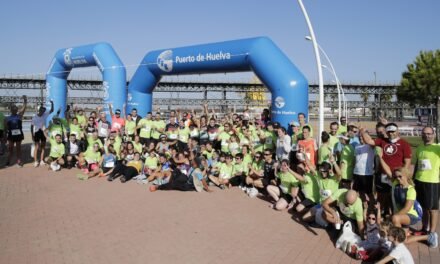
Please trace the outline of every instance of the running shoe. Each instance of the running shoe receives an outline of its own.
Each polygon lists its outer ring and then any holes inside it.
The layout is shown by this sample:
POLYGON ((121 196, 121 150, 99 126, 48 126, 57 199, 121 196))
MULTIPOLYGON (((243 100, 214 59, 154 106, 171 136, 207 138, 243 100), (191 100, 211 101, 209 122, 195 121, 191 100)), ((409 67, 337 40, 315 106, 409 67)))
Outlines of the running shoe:
POLYGON ((34 164, 34 168, 38 167, 39 166, 39 162, 37 161, 35 161, 34 164))
POLYGON ((428 236, 427 243, 430 248, 437 248, 438 246, 438 234, 435 232, 430 232, 428 236))

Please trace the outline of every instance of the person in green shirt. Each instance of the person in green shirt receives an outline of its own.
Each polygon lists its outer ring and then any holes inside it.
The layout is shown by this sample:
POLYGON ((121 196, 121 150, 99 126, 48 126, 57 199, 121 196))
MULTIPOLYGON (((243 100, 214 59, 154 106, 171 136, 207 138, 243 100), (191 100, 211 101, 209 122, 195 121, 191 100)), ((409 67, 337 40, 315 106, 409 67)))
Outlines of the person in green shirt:
POLYGON ((273 124, 270 121, 267 125, 265 130, 264 131, 264 149, 267 150, 265 149, 272 151, 275 149, 275 145, 277 141, 277 134, 275 133, 273 124))
POLYGON ((61 169, 61 168, 65 163, 64 159, 65 151, 65 146, 62 141, 62 137, 61 134, 56 134, 54 138, 50 137, 50 151, 49 156, 45 158, 45 162, 51 166, 52 170, 57 171, 61 169))
POLYGON ((88 136, 87 139, 87 150, 92 149, 93 149, 93 146, 96 142, 99 146, 100 150, 104 151, 104 147, 101 141, 98 136, 98 132, 96 131, 91 134, 93 135, 88 136))
POLYGON ((136 123, 135 119, 134 121, 131 114, 128 114, 125 121, 125 129, 124 133, 128 140, 134 140, 134 136, 137 135, 136 123))
POLYGON ((349 144, 349 140, 350 140, 347 136, 343 135, 339 135, 340 139, 343 146, 340 156, 340 167, 342 175, 340 188, 344 188, 351 189, 353 184, 353 173, 355 162, 355 150, 353 146, 354 145, 349 144))
POLYGON ((339 127, 337 133, 337 135, 342 135, 343 133, 347 133, 347 118, 345 116, 341 116, 340 121, 339 127))
POLYGON ((78 123, 83 129, 87 126, 87 119, 82 108, 77 108, 75 105, 74 110, 74 112, 76 119, 77 117, 78 123))
POLYGON ((223 130, 217 137, 217 141, 220 142, 221 148, 220 148, 223 153, 229 153, 229 140, 231 136, 230 133, 230 129, 231 125, 229 123, 225 123, 227 124, 224 124, 223 130))
POLYGON ((278 164, 274 164, 275 170, 275 175, 277 179, 277 183, 273 182, 266 187, 268 194, 272 197, 275 202, 272 206, 273 209, 278 210, 284 210, 292 206, 297 200, 299 190, 300 180, 303 180, 303 177, 296 173, 291 170, 289 166, 289 161, 286 159, 281 162, 280 168, 278 168, 278 164))
POLYGON ((182 151, 188 148, 188 144, 190 133, 189 127, 185 126, 185 122, 183 119, 179 121, 179 126, 177 131, 178 135, 178 141, 177 146, 179 151, 182 151))
POLYGON ((137 127, 136 125, 136 129, 139 129, 140 131, 139 135, 141 144, 144 145, 149 146, 150 141, 151 137, 151 132, 153 124, 152 117, 152 113, 150 112, 148 112, 145 118, 143 118, 139 121, 137 127))
POLYGON ((158 112, 157 112, 152 123, 151 132, 151 140, 157 144, 160 140, 160 135, 164 133, 165 131, 166 124, 164 120, 161 119, 161 114, 158 112))
POLYGON ((338 135, 337 131, 338 133, 339 124, 337 122, 333 122, 330 124, 330 128, 329 137, 330 135, 329 143, 331 148, 334 149, 335 149, 337 144, 339 143, 338 135))
POLYGON ((68 134, 75 134, 75 137, 78 139, 84 138, 84 135, 83 130, 80 125, 77 118, 75 117, 73 117, 71 121, 70 123, 69 121, 69 129, 70 133, 68 134))
POLYGON ((234 173, 234 166, 232 162, 232 155, 230 154, 225 154, 225 163, 220 166, 219 175, 220 176, 216 177, 212 175, 209 176, 209 178, 214 184, 218 186, 223 190, 226 186, 231 187, 229 180, 233 177, 234 173))
POLYGON ((248 173, 248 169, 247 165, 243 161, 243 153, 239 153, 235 155, 234 160, 235 158, 234 165, 234 171, 233 176, 230 180, 231 185, 234 186, 244 186, 245 184, 245 180, 248 173))
POLYGON ((264 188, 263 181, 262 183, 262 179, 264 176, 264 165, 263 156, 262 152, 257 151, 254 156, 254 160, 250 163, 248 163, 248 167, 249 171, 248 175, 246 178, 246 184, 248 188, 253 186, 259 188, 264 188))
POLYGON ((323 210, 322 213, 322 218, 328 223, 334 224, 338 229, 338 226, 343 224, 343 222, 347 221, 351 221, 357 232, 357 234, 364 234, 364 218, 362 202, 355 190, 338 189, 335 193, 324 201, 322 205, 323 210))
POLYGON ((301 139, 303 139, 302 133, 303 129, 305 126, 309 127, 309 137, 312 138, 313 138, 313 127, 307 123, 307 119, 305 114, 303 113, 299 113, 298 116, 298 121, 300 125, 300 129, 299 130, 300 132, 298 136, 301 139))
POLYGON ((251 136, 252 142, 251 140, 250 148, 252 153, 261 152, 262 152, 264 148, 264 144, 265 134, 263 129, 262 128, 262 123, 260 122, 256 122, 255 125, 255 129, 252 133, 251 136))
POLYGON ((333 153, 333 148, 331 147, 330 140, 330 135, 325 131, 323 131, 321 135, 321 141, 322 143, 318 150, 318 164, 322 164, 323 162, 328 160, 330 155, 333 153))
POLYGON ((141 143, 140 142, 140 138, 137 134, 136 136, 135 134, 134 141, 131 141, 136 152, 142 153, 143 147, 141 143))
MULTIPOLYGON (((78 179, 83 180, 89 179, 89 178, 97 176, 101 173, 101 168, 100 163, 102 159, 101 158, 100 146, 98 142, 94 142, 92 146, 85 151, 87 152, 82 153, 79 158, 79 163, 82 169, 83 173, 77 175, 78 179)), ((101 142, 99 139, 97 141, 101 142)))

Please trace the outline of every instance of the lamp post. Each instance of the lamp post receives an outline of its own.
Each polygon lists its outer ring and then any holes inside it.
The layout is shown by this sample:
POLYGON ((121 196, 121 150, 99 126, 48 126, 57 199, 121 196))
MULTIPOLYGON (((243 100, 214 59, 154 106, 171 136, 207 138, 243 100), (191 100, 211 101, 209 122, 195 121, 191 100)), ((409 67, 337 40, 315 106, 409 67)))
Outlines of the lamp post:
MULTIPOLYGON (((336 84, 339 90, 338 92, 341 91, 343 99, 343 111, 342 111, 345 117, 347 117, 347 108, 345 95, 341 84, 337 75, 334 67, 329 57, 323 48, 318 44, 317 45, 319 49, 322 53, 328 62, 330 66, 331 69, 328 69, 329 68, 325 65, 320 65, 325 68, 326 68, 330 71, 334 77, 336 81, 336 84)), ((309 41, 312 41, 312 37, 308 36, 305 36, 305 39, 309 41)), ((338 121, 339 123, 340 121, 340 115, 338 121)))
MULTIPOLYGON (((341 91, 339 86, 337 82, 333 80, 331 81, 337 84, 336 85, 336 86, 338 94, 338 123, 340 122, 341 114, 341 91)), ((323 64, 322 67, 326 69, 333 75, 334 75, 333 73, 327 66, 323 64)))
POLYGON ((298 0, 298 3, 302 11, 306 21, 311 36, 311 40, 313 44, 317 67, 319 80, 319 132, 318 136, 319 140, 319 144, 321 144, 321 136, 323 130, 324 132, 324 96, 322 66, 319 52, 318 48, 318 44, 314 32, 313 27, 311 23, 307 12, 302 1, 303 0, 298 0))

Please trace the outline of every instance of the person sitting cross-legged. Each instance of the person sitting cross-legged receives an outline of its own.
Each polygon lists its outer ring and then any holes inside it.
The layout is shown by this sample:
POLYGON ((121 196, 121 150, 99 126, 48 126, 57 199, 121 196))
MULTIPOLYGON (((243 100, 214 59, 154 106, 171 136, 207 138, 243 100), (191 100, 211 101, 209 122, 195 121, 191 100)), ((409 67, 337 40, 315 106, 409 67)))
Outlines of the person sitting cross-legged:
POLYGON ((62 141, 62 137, 61 134, 56 134, 55 137, 56 138, 50 137, 50 151, 49 156, 45 158, 45 162, 49 164, 50 164, 50 168, 54 171, 57 171, 61 169, 61 168, 65 163, 64 159, 65 151, 65 146, 62 141))

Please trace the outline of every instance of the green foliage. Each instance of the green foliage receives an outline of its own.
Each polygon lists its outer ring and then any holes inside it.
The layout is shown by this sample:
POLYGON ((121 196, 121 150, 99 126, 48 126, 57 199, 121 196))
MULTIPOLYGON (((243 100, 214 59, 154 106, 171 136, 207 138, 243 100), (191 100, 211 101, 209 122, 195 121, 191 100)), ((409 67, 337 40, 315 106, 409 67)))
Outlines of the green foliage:
POLYGON ((407 71, 403 72, 402 75, 401 85, 397 92, 397 98, 402 101, 410 103, 412 105, 428 106, 437 103, 437 99, 440 95, 440 50, 434 51, 421 51, 419 55, 416 58, 414 63, 407 65, 407 71))

